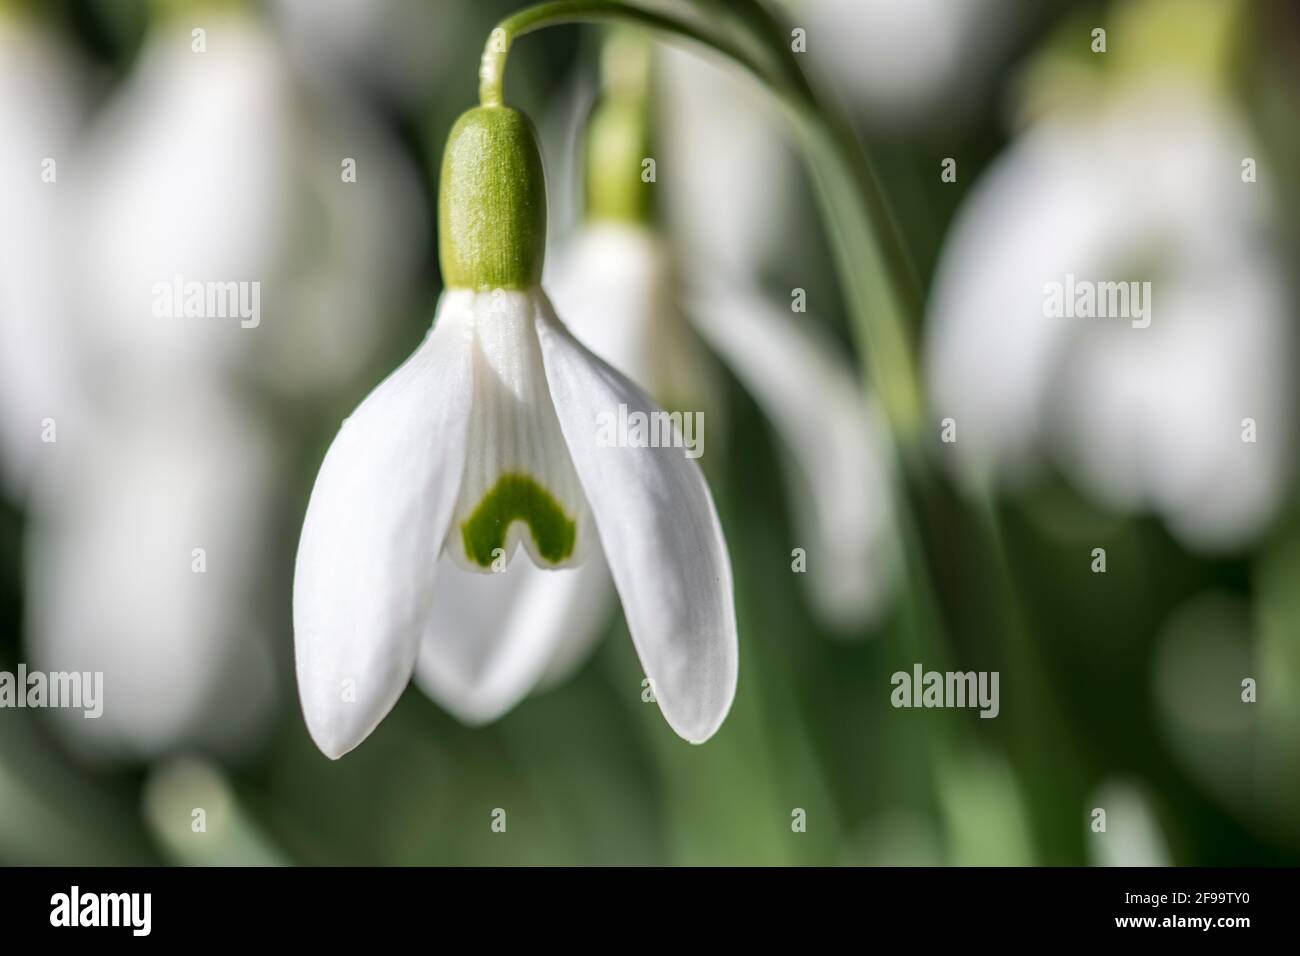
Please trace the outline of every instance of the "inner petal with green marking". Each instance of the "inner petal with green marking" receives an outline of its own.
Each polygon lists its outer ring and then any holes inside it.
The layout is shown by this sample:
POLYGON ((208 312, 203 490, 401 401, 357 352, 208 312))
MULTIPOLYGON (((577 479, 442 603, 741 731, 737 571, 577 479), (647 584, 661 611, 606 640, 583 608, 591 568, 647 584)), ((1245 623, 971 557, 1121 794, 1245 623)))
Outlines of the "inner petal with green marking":
POLYGON ((517 522, 525 524, 530 532, 533 544, 541 558, 554 565, 560 565, 572 556, 576 540, 576 519, 569 517, 551 494, 528 474, 509 473, 502 476, 460 527, 464 550, 469 559, 481 567, 491 570, 494 559, 510 554, 507 549, 509 530, 517 522))
POLYGON ((570 567, 582 563, 592 530, 590 511, 556 415, 534 325, 538 293, 534 290, 475 293, 471 301, 473 337, 473 394, 465 462, 452 526, 445 543, 446 552, 465 569, 484 573, 503 572, 521 545, 538 568, 570 567))

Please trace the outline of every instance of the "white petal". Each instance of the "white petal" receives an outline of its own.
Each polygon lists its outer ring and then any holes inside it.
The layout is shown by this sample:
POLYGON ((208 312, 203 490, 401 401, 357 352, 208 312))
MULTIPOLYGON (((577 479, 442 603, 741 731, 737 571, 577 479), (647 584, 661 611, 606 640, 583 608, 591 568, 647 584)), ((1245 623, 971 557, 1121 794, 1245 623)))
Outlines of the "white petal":
POLYGON ((666 719, 677 733, 693 743, 706 741, 718 728, 730 708, 737 681, 738 649, 730 562, 712 498, 698 466, 677 447, 601 447, 597 440, 599 417, 625 404, 630 412, 652 413, 660 411, 637 387, 578 343, 554 315, 543 296, 537 316, 537 329, 556 412, 592 510, 635 645, 666 719))
POLYGON ((421 631, 428 619, 434 574, 456 498, 463 461, 472 390, 470 293, 447 292, 441 300, 434 329, 419 349, 363 402, 343 426, 325 457, 307 510, 296 565, 294 589, 295 646, 300 695, 309 730, 323 752, 335 759, 353 748, 369 734, 397 700, 413 669, 421 631))
POLYGON ((447 552, 467 570, 489 573, 508 564, 521 543, 538 566, 569 567, 583 561, 591 522, 583 491, 574 469, 552 404, 532 317, 541 291, 498 291, 471 294, 475 317, 473 343, 473 400, 463 475, 453 525, 447 540, 447 552))
POLYGON ((896 532, 891 518, 892 449, 875 403, 865 394, 848 362, 815 332, 816 326, 804 315, 798 323, 757 291, 730 287, 699 290, 687 309, 700 333, 730 365, 776 427, 789 453, 787 464, 795 485, 795 516, 810 562, 807 576, 821 612, 833 624, 847 631, 860 629, 877 614, 896 583, 899 566, 896 532))
POLYGON ((438 570, 431 620, 424 632, 415 672, 415 680, 425 693, 464 722, 472 724, 490 722, 510 710, 554 669, 559 655, 571 663, 576 649, 589 649, 600 632, 609 608, 610 585, 607 567, 597 548, 578 568, 543 570, 526 560, 512 562, 502 573, 484 574, 464 570, 445 557, 438 570))

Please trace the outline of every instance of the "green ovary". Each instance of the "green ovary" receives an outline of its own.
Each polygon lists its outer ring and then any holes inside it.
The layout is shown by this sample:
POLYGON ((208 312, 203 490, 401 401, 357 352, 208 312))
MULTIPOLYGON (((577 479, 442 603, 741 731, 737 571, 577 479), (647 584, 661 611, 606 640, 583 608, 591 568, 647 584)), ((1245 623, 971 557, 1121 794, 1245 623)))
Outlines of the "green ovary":
POLYGON ((492 567, 495 549, 504 549, 508 528, 517 520, 527 524, 540 557, 553 564, 559 564, 572 555, 576 539, 576 521, 567 516, 561 506, 545 488, 529 475, 520 473, 507 473, 502 475, 461 526, 462 539, 465 552, 470 560, 486 569, 492 567))

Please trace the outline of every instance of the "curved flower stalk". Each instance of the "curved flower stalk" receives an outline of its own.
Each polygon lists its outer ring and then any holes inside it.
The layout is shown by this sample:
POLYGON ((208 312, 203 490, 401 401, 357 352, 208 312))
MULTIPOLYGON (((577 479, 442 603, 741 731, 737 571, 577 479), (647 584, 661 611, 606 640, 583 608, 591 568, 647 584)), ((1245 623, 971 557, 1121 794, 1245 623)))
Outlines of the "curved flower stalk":
MULTIPOLYGON (((501 601, 512 595, 508 582, 529 561, 557 587, 573 587, 597 548, 603 551, 625 612, 634 644, 667 721, 682 738, 700 743, 716 732, 734 697, 738 659, 730 564, 714 505, 699 468, 676 447, 613 447, 600 441, 601 419, 623 407, 649 415, 661 412, 640 390, 578 343, 556 316, 541 286, 547 198, 532 124, 517 111, 488 100, 459 119, 448 139, 440 188, 440 257, 446 286, 427 340, 347 420, 327 453, 307 508, 295 570, 294 623, 299 688, 308 728, 323 753, 336 759, 359 744, 387 714, 429 646, 446 648, 450 669, 467 670, 507 698, 541 679, 560 648, 557 628, 499 629, 483 636, 484 643, 516 638, 522 645, 502 654, 464 654, 468 641, 434 616, 438 580, 462 570, 501 584, 501 601)), ((439 661, 422 667, 423 680, 435 688, 444 670, 439 661)))
POLYGON ((55 453, 58 445, 41 440, 50 423, 70 428, 84 406, 75 361, 78 349, 64 322, 63 295, 67 287, 62 269, 60 227, 65 189, 58 175, 68 176, 69 151, 84 112, 75 62, 50 36, 6 5, 0 5, 0 129, 5 130, 0 149, 0 332, 0 486, 21 497, 37 472, 40 462, 55 453))
POLYGON ((414 276, 421 228, 414 213, 417 179, 394 148, 344 95, 313 100, 290 71, 274 35, 250 12, 218 6, 195 18, 164 18, 151 29, 134 69, 88 133, 78 162, 96 173, 77 184, 84 298, 77 304, 89 345, 124 382, 193 373, 252 378, 280 397, 315 396, 350 380, 384 341, 414 276), (203 29, 203 52, 195 51, 194 28, 203 29), (191 289, 202 292, 191 311, 191 289))
POLYGON ((1241 161, 1256 152, 1229 112, 1209 95, 1153 82, 1125 92, 1096 116, 1060 115, 1041 120, 1014 143, 977 186, 947 243, 937 271, 926 357, 936 413, 958 422, 952 460, 962 474, 976 481, 1024 479, 1049 451, 1081 490, 1119 510, 1153 509, 1188 546, 1213 550, 1241 546, 1259 532, 1279 508, 1289 474, 1293 366, 1283 273, 1269 238, 1267 186, 1240 181, 1241 161), (1048 289, 1067 290, 1072 278, 1081 282, 1149 282, 1145 316, 1071 317, 1045 300, 1048 289), (1259 441, 1248 441, 1247 418, 1254 422, 1259 441))

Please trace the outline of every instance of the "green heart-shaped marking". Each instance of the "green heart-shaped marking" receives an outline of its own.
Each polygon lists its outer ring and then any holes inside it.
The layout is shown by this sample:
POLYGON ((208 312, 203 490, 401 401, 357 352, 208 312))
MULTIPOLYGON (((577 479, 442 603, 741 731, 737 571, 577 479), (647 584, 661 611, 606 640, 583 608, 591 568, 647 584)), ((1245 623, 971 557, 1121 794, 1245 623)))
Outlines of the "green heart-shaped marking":
POLYGON ((576 540, 576 521, 568 517, 558 502, 545 488, 529 475, 521 473, 507 473, 502 475, 461 526, 464 551, 473 562, 485 568, 491 568, 496 549, 503 549, 509 527, 517 520, 527 524, 539 554, 550 563, 559 564, 572 555, 576 540))

